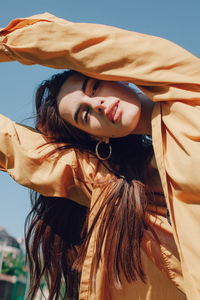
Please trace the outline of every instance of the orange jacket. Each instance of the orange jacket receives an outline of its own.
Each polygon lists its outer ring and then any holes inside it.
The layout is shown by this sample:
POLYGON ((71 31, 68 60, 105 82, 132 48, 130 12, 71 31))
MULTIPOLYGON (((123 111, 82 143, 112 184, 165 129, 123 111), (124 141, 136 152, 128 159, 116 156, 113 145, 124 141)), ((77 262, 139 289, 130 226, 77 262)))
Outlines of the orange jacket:
MULTIPOLYGON (((125 300, 140 299, 150 300, 161 299, 185 299, 200 300, 200 205, 200 178, 199 174, 200 154, 200 60, 182 48, 166 40, 160 38, 123 30, 108 26, 92 24, 79 24, 66 21, 45 13, 45 14, 12 21, 6 28, 0 31, 0 62, 16 60, 24 64, 38 64, 55 68, 68 68, 77 70, 89 76, 107 80, 122 80, 134 83, 154 101, 156 102, 152 117, 152 133, 155 156, 167 205, 169 209, 172 223, 172 228, 162 214, 162 209, 158 209, 156 213, 150 213, 153 226, 158 234, 159 242, 148 231, 144 234, 142 250, 143 254, 143 262, 148 280, 146 286, 139 281, 130 284, 123 280, 123 289, 119 290, 107 285, 104 279, 105 272, 103 262, 98 272, 95 287, 91 289, 90 284, 91 261, 95 250, 95 231, 90 242, 86 259, 83 268, 80 292, 80 300, 121 299, 125 300)), ((0 165, 2 169, 7 171, 19 183, 36 190, 45 195, 67 197, 84 205, 90 205, 101 191, 88 184, 79 182, 76 178, 74 171, 74 166, 78 166, 85 179, 92 179, 96 176, 110 176, 102 166, 99 170, 97 161, 86 155, 78 154, 71 150, 67 151, 61 157, 56 154, 50 158, 42 159, 45 153, 50 152, 50 146, 37 148, 45 142, 43 136, 29 128, 14 123, 2 116, 0 120, 0 165), (81 156, 78 161, 77 155, 81 156)))

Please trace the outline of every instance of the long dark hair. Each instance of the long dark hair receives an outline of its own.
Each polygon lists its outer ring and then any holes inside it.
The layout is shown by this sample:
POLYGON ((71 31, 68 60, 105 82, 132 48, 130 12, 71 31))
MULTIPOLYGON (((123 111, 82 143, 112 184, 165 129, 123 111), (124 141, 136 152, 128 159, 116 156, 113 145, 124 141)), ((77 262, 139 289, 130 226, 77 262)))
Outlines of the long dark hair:
MULTIPOLYGON (((126 280, 130 282, 139 278, 145 282, 145 276, 142 265, 140 246, 144 230, 147 226, 146 215, 147 200, 144 179, 144 171, 152 153, 151 143, 141 135, 133 135, 122 138, 110 139, 113 150, 112 155, 105 166, 110 172, 110 180, 105 182, 93 182, 94 186, 102 185, 104 192, 96 201, 87 214, 87 209, 67 199, 62 199, 48 198, 41 195, 32 199, 32 210, 26 221, 26 238, 27 256, 30 263, 31 275, 31 288, 29 296, 32 300, 44 275, 49 289, 49 299, 58 299, 62 283, 62 275, 64 278, 66 289, 66 294, 71 300, 78 299, 79 280, 82 267, 90 239, 95 228, 97 228, 96 249, 92 264, 92 272, 95 277, 102 256, 107 270, 107 279, 117 287, 121 286, 121 271, 125 276, 126 280), (91 223, 88 228, 88 221, 90 213, 96 211, 91 223), (74 219, 79 221, 74 227, 74 219), (61 217, 63 222, 57 224, 61 217)), ((57 97, 62 85, 69 77, 75 75, 76 71, 65 71, 43 82, 36 92, 36 128, 48 137, 49 142, 58 144, 57 150, 62 151, 70 148, 75 149, 77 153, 84 152, 95 155, 96 141, 88 134, 70 125, 60 117, 57 105, 57 97)))

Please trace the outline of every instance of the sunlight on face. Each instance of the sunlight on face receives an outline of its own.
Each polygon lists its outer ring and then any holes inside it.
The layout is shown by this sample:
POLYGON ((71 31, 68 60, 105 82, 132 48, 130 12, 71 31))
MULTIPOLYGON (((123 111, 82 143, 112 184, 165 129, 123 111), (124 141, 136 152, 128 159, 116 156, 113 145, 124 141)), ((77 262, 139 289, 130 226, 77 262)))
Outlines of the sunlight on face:
POLYGON ((136 128, 140 117, 141 107, 138 96, 135 90, 122 82, 104 81, 86 77, 80 74, 75 74, 64 83, 58 95, 58 106, 59 112, 62 118, 69 123, 74 126, 92 135, 100 137, 120 137, 128 135, 136 128))

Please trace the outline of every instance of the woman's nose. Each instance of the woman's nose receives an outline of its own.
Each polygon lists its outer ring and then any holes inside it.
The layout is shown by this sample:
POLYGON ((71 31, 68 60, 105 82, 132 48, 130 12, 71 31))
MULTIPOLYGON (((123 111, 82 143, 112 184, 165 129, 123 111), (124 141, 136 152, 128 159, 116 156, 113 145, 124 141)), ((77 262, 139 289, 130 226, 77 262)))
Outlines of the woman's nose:
POLYGON ((98 99, 94 105, 94 111, 99 114, 102 114, 104 112, 105 108, 105 103, 103 99, 99 100, 98 99))

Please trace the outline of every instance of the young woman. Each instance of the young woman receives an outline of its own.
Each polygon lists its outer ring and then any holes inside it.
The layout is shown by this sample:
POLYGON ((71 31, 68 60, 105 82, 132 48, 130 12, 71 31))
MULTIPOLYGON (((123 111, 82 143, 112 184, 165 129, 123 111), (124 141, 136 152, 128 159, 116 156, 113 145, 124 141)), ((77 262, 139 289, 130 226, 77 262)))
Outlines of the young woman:
MULTIPOLYGON (((44 13, 44 15, 15 20, 6 28, 1 31, 1 44, 0 61, 17 60, 26 64, 36 63, 57 68, 68 68, 76 70, 84 74, 70 72, 55 76, 52 80, 46 81, 39 88, 36 97, 37 118, 35 131, 1 117, 1 141, 0 164, 18 182, 42 194, 36 202, 34 209, 35 215, 27 236, 27 244, 33 245, 29 252, 35 285, 32 292, 33 297, 42 274, 46 274, 49 278, 50 300, 57 294, 61 277, 56 276, 63 271, 66 282, 75 275, 70 273, 72 261, 74 270, 81 271, 80 299, 187 299, 199 299, 199 246, 198 239, 200 231, 199 218, 199 139, 200 126, 199 122, 200 68, 199 59, 177 46, 167 41, 157 38, 101 25, 87 24, 74 24, 44 13), (77 234, 74 239, 71 232, 71 243, 66 242, 66 234, 62 228, 64 206, 55 197, 69 198, 78 204, 67 211, 78 219, 77 234), (161 179, 162 187, 159 180, 149 144, 142 136, 133 134, 150 134, 151 128, 155 155, 161 179), (124 81, 133 82, 151 99, 139 94, 123 83, 124 81), (78 205, 92 208, 86 221, 87 226, 80 237, 80 230, 86 216, 86 210, 78 205), (37 259, 41 239, 43 244, 44 265, 37 259), (167 218, 166 204, 169 210, 171 226, 167 218), (53 202, 43 196, 54 197, 53 202), (57 215, 57 208, 62 208, 57 215), (154 107, 151 101, 157 102, 154 107), (31 237, 33 230, 36 236, 31 237), (53 218, 59 216, 58 221, 53 218)), ((73 226, 67 225, 68 233, 73 226)))

